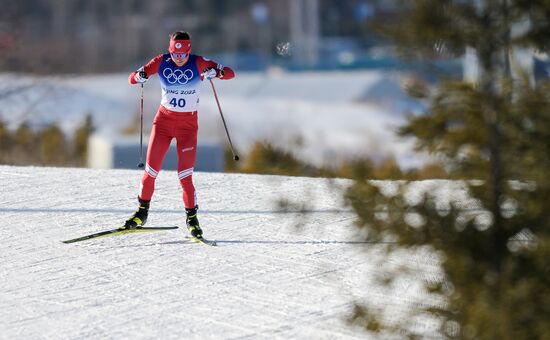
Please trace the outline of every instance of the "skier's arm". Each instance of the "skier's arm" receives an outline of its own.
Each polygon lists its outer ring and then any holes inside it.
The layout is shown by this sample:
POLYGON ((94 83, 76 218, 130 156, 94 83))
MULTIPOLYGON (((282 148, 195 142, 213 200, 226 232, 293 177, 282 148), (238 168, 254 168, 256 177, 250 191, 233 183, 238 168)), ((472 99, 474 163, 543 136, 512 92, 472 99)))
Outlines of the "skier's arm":
POLYGON ((201 80, 205 79, 204 78, 203 73, 211 69, 215 71, 216 75, 215 76, 220 79, 227 80, 231 79, 235 77, 235 72, 229 67, 225 67, 218 63, 214 61, 205 58, 199 55, 197 59, 197 64, 198 68, 201 73, 201 80))
POLYGON ((152 59, 145 65, 130 74, 128 79, 130 84, 135 84, 139 82, 136 80, 136 76, 141 76, 143 75, 139 73, 141 72, 145 72, 145 78, 147 78, 156 73, 157 73, 161 63, 163 55, 161 54, 152 59))

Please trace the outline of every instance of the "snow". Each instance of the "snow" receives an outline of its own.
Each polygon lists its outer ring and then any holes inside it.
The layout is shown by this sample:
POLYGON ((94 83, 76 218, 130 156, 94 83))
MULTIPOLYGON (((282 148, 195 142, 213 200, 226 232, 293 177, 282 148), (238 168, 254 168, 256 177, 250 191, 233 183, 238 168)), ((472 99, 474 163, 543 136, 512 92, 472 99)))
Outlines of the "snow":
MULTIPOLYGON (((279 147, 291 150, 307 161, 316 164, 335 165, 340 161, 359 156, 368 156, 377 160, 392 155, 406 168, 415 167, 424 162, 426 157, 413 152, 411 141, 398 139, 394 133, 397 127, 404 124, 406 112, 420 112, 423 106, 407 97, 401 87, 402 79, 407 75, 382 71, 366 70, 362 71, 314 72, 288 73, 283 72, 253 73, 237 73, 237 77, 229 81, 215 80, 215 84, 233 142, 241 154, 245 154, 256 140, 267 141, 279 147)), ((38 77, 15 74, 0 74, 0 118, 14 127, 26 120, 36 125, 58 122, 70 134, 87 114, 91 113, 98 132, 109 134, 118 133, 129 125, 139 110, 139 86, 129 86, 126 74, 114 74, 58 77, 38 77), (2 98, 2 94, 15 88, 22 88, 10 96, 2 98)), ((200 138, 225 143, 226 137, 209 83, 203 83, 202 88, 199 118, 200 138)), ((145 86, 144 107, 146 131, 149 127, 160 102, 160 85, 154 76, 145 86)))
MULTIPOLYGON (((0 294, 0 339, 158 338, 169 339, 357 339, 370 338, 362 330, 345 322, 352 312, 354 302, 373 303, 384 306, 388 320, 400 319, 412 306, 443 303, 422 290, 421 281, 439 279, 440 273, 438 257, 427 250, 405 251, 389 256, 383 250, 384 244, 365 243, 354 226, 354 214, 342 203, 342 191, 350 181, 291 177, 212 173, 195 173, 200 207, 199 217, 206 236, 219 244, 216 248, 186 242, 184 229, 116 236, 65 245, 60 241, 119 226, 134 211, 141 170, 105 170, 0 166, 1 193, 0 198, 0 270, 3 285, 0 294), (389 286, 380 286, 375 279, 382 271, 381 264, 411 267, 409 275, 389 286), (292 203, 286 211, 278 208, 281 199, 292 203)), ((163 171, 159 175, 148 221, 149 226, 184 226, 184 214, 176 171, 163 171)), ((428 181, 416 187, 415 193, 438 188, 446 198, 453 197, 443 181, 428 181)), ((424 316, 414 326, 427 336, 434 332, 438 322, 424 316)))

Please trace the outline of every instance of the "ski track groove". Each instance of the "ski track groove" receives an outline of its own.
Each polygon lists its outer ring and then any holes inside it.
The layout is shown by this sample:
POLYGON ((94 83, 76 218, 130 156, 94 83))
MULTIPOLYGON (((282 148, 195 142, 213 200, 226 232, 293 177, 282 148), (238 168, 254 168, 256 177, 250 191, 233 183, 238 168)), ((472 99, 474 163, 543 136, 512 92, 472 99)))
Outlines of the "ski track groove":
MULTIPOLYGON (((362 339, 368 337, 361 330, 347 325, 345 320, 353 308, 353 301, 379 300, 390 303, 398 311, 405 310, 402 304, 419 304, 423 300, 410 294, 415 286, 405 282, 401 287, 404 291, 397 295, 390 290, 365 289, 378 269, 369 256, 383 257, 382 245, 353 243, 360 241, 353 225, 354 213, 341 206, 342 195, 335 190, 335 186, 320 179, 253 175, 197 173, 195 181, 198 190, 201 222, 207 238, 219 242, 216 248, 186 242, 183 206, 175 172, 163 171, 159 176, 148 222, 150 226, 180 226, 178 230, 108 237, 67 245, 60 241, 94 232, 116 228, 134 211, 141 171, 18 167, 0 166, 0 178, 11 199, 4 198, 0 206, 0 270, 3 289, 0 293, 0 339, 24 338, 43 339, 120 338, 215 339, 362 339), (276 203, 283 199, 296 203, 305 198, 307 203, 306 211, 279 211, 276 203)), ((416 279, 437 279, 437 258, 413 257, 416 279)), ((343 189, 349 181, 337 181, 343 189)))

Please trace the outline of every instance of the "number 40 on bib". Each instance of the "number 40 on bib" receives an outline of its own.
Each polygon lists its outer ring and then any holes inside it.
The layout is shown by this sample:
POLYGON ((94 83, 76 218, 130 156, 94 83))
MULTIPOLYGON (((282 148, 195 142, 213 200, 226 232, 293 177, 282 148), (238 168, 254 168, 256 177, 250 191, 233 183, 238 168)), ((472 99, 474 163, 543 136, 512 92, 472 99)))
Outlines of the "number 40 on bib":
POLYGON ((184 107, 186 103, 185 99, 181 98, 177 99, 176 98, 172 98, 169 103, 174 107, 184 107))

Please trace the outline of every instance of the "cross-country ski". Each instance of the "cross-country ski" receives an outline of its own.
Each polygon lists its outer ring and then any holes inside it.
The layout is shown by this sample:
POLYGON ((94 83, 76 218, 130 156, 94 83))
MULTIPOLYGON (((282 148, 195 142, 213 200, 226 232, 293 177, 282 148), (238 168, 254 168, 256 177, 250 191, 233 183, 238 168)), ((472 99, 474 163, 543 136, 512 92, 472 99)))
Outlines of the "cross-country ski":
POLYGON ((100 232, 91 234, 76 238, 68 240, 62 241, 62 242, 67 244, 72 243, 104 237, 111 236, 126 234, 134 233, 151 232, 156 232, 165 230, 169 230, 178 229, 178 227, 138 227, 133 229, 124 229, 118 228, 100 232))

